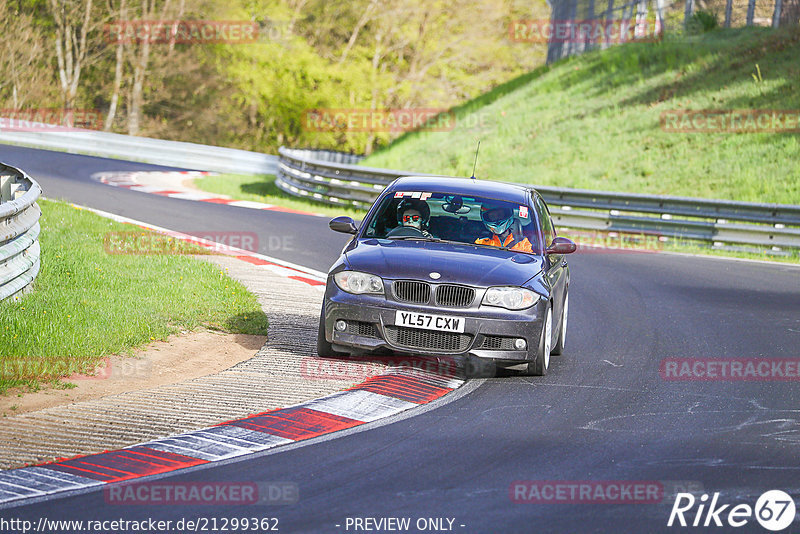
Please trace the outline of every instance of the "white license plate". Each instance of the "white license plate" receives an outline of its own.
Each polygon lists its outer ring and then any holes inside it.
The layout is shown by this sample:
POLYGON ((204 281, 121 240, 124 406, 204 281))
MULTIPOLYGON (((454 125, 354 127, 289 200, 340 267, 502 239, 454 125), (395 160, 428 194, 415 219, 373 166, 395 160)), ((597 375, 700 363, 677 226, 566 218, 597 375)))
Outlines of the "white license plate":
POLYGON ((402 311, 396 311, 395 322, 395 326, 400 326, 432 330, 441 331, 463 333, 464 329, 465 319, 461 317, 444 316, 402 311))

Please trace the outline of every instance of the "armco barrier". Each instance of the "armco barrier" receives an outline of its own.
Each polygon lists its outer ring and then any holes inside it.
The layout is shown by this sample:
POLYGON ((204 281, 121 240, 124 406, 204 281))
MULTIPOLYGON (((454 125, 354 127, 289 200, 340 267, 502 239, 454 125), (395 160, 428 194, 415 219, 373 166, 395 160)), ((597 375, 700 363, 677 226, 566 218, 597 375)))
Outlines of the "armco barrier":
MULTIPOLYGON (((800 247, 800 206, 744 202, 569 189, 545 186, 534 186, 549 204, 555 223, 561 227, 611 232, 642 234, 701 241, 715 245, 748 245, 775 250, 800 247)), ((400 176, 415 176, 421 173, 357 166, 358 157, 323 151, 297 150, 280 147, 276 185, 289 194, 311 198, 329 204, 366 209, 392 180, 400 176)))
POLYGON ((38 274, 40 266, 40 247, 38 239, 40 229, 39 220, 41 212, 36 202, 41 193, 41 187, 21 170, 0 163, 0 300, 18 296, 29 287, 38 274))
POLYGON ((272 174, 276 172, 277 156, 248 151, 183 142, 163 140, 90 130, 59 128, 37 123, 26 123, 26 131, 0 129, 0 143, 14 144, 74 153, 116 158, 182 168, 227 173, 256 174, 272 174))

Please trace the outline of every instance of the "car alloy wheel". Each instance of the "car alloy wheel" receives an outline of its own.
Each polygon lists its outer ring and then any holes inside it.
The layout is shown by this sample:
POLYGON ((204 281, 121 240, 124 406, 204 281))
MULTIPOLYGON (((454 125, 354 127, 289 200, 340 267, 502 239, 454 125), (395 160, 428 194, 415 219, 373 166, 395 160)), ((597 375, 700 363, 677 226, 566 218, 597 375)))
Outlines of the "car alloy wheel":
POLYGON ((550 354, 552 347, 551 341, 552 339, 552 307, 548 306, 545 313, 545 317, 536 355, 534 360, 528 363, 526 371, 526 375, 541 376, 546 375, 549 366, 550 354))

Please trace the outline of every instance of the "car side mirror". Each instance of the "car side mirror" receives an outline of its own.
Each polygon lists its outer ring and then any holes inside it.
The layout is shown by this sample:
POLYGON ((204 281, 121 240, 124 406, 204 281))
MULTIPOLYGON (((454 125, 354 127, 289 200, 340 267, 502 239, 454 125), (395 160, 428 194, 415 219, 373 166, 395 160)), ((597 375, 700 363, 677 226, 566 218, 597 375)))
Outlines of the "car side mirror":
POLYGON ((546 254, 569 254, 575 252, 577 247, 575 243, 569 239, 564 237, 555 237, 552 242, 550 246, 545 250, 546 254))
POLYGON ((353 219, 350 217, 345 216, 341 216, 333 219, 329 222, 329 226, 333 231, 350 234, 356 234, 358 230, 353 219))

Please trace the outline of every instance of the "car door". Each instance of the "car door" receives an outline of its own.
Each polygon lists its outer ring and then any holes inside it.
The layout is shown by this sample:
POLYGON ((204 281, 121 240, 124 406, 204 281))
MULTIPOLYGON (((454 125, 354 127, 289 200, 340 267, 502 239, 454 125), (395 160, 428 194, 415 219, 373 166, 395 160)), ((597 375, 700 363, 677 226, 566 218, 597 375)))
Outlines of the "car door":
MULTIPOLYGON (((553 325, 559 324, 563 310, 563 305, 569 278, 566 256, 561 254, 545 255, 545 273, 553 295, 553 325)), ((542 242, 546 248, 551 245, 556 236, 555 228, 547 206, 541 197, 536 195, 534 201, 534 206, 541 224, 542 242)))

